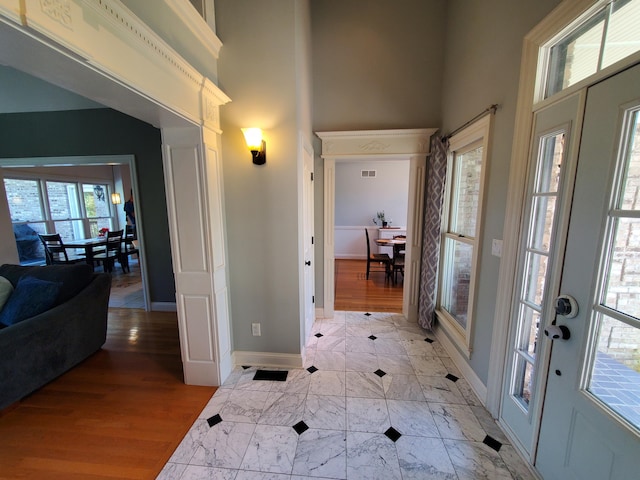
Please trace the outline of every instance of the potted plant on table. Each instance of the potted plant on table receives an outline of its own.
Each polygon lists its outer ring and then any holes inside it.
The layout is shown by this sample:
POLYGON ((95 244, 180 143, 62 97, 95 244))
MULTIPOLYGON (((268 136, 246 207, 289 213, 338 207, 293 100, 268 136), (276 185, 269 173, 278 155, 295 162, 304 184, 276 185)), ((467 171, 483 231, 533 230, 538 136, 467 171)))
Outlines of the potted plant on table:
POLYGON ((377 225, 380 224, 383 228, 387 227, 388 223, 385 218, 385 214, 384 210, 382 211, 378 211, 376 214, 376 218, 371 219, 375 222, 373 223, 377 225))

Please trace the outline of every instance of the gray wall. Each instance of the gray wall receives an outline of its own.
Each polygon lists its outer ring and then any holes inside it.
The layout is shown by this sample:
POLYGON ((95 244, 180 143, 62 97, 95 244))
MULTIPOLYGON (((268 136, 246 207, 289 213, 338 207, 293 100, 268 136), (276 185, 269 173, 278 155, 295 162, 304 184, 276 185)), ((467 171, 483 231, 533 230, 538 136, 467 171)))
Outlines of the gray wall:
MULTIPOLYGON (((447 29, 442 98, 443 132, 450 132, 492 104, 497 103, 500 107, 494 119, 486 193, 482 235, 480 240, 482 249, 479 266, 475 324, 470 365, 479 378, 486 384, 487 380, 500 263, 500 259, 491 255, 491 239, 502 239, 517 96, 522 44, 524 36, 558 4, 559 0, 531 0, 515 2, 511 0, 453 0, 448 3, 447 29)), ((507 242, 517 239, 503 239, 507 242)))
MULTIPOLYGON (((110 109, 74 111, 0 114, 0 158, 47 157, 86 155, 132 154, 136 157, 139 193, 141 205, 135 207, 142 213, 142 227, 145 233, 145 252, 148 257, 147 262, 151 302, 175 302, 175 288, 171 258, 162 163, 160 131, 150 125, 110 109)), ((2 242, 13 242, 11 224, 0 229, 2 242)), ((6 202, 6 197, 0 201, 6 202)))
POLYGON ((239 351, 299 353, 301 324, 299 296, 298 195, 298 149, 300 133, 310 138, 310 105, 303 92, 310 92, 310 74, 305 52, 308 51, 309 26, 307 1, 289 0, 216 0, 217 33, 224 45, 218 64, 220 86, 233 101, 221 108, 223 161, 231 307, 234 349, 239 351), (264 166, 254 166, 241 134, 240 127, 262 127, 267 145, 267 160, 264 166), (250 325, 255 322, 262 323, 262 337, 252 337, 250 325))
MULTIPOLYGON (((346 1, 324 0, 312 0, 311 5, 311 19, 313 54, 313 131, 325 131, 439 127, 441 123, 442 74, 444 58, 445 24, 447 4, 446 0, 350 0, 346 1)), ((323 162, 320 157, 321 143, 317 138, 314 147, 316 153, 315 220, 316 238, 323 238, 323 162)), ((323 307, 323 253, 321 248, 315 248, 315 278, 317 307, 323 307)))
MULTIPOLYGON (((501 104, 495 119, 492 137, 480 262, 473 349, 470 365, 481 380, 486 383, 487 379, 500 259, 491 255, 491 239, 502 239, 522 44, 524 35, 558 4, 560 0, 452 0, 447 2, 435 0, 398 1, 394 2, 355 0, 340 2, 329 0, 313 0, 312 7, 314 90, 314 131, 428 127, 439 127, 446 133, 464 123, 493 103, 501 104)), ((316 235, 322 230, 322 183, 316 184, 316 235)), ((322 298, 322 273, 318 267, 316 274, 317 298, 322 298)), ((322 159, 317 159, 315 172, 322 173, 322 159)), ((316 250, 316 265, 322 265, 322 254, 316 250)))
POLYGON ((336 166, 335 189, 335 226, 373 226, 372 218, 376 218, 376 212, 384 210, 387 221, 392 221, 392 226, 406 226, 408 198, 409 169, 410 165, 408 160, 400 160, 391 162, 338 162, 336 166), (376 170, 376 178, 361 178, 361 170, 376 170))

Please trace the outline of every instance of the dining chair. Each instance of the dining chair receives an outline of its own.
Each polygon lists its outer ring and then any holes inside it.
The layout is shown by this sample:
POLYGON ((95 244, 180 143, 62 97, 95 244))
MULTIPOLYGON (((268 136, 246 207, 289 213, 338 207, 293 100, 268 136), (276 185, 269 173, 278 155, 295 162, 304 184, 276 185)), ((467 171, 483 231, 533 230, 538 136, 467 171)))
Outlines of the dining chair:
POLYGON ((391 278, 391 257, 387 254, 371 253, 369 234, 367 229, 365 228, 367 255, 366 274, 366 278, 368 281, 370 272, 385 272, 385 281, 389 278, 391 278))
POLYGON ((70 264, 84 262, 85 258, 79 255, 73 253, 69 253, 62 240, 60 234, 56 233, 54 234, 38 234, 41 242, 43 244, 45 255, 47 265, 62 264, 70 264))
POLYGON ((130 271, 129 264, 129 255, 135 255, 138 259, 140 258, 139 249, 136 243, 137 239, 137 235, 136 231, 135 226, 130 225, 126 225, 125 230, 125 235, 123 241, 122 256, 122 260, 121 264, 124 271, 130 271))
POLYGON ((104 252, 94 255, 93 260, 98 263, 102 263, 105 272, 112 272, 116 261, 120 264, 126 274, 126 267, 122 260, 123 256, 122 251, 123 236, 124 230, 119 230, 117 231, 111 231, 107 232, 107 243, 104 252))

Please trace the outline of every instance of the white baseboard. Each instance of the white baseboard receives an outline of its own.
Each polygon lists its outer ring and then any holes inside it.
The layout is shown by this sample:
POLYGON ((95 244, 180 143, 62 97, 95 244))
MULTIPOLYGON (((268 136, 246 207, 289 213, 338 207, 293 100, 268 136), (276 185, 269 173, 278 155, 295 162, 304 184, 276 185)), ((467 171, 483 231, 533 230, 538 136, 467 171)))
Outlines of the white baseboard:
POLYGON ((150 311, 154 311, 177 312, 177 306, 176 302, 151 302, 151 306, 150 311))
POLYGON ((483 406, 486 406, 487 389, 463 356, 458 350, 443 330, 436 325, 434 328, 434 333, 437 338, 445 349, 454 363, 479 399, 483 406))
POLYGON ((303 354, 297 354, 274 353, 266 352, 258 352, 234 351, 233 356, 233 362, 235 366, 249 365, 250 366, 259 366, 283 368, 302 368, 303 364, 303 354))

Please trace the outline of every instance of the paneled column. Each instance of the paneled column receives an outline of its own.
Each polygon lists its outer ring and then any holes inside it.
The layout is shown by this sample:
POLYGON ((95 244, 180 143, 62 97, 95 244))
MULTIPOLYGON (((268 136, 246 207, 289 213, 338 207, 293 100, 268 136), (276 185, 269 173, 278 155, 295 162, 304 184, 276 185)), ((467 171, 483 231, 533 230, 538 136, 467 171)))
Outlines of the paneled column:
POLYGON ((218 150, 217 133, 209 129, 195 126, 184 128, 163 128, 165 178, 173 262, 176 287, 176 298, 184 375, 186 384, 211 385, 220 385, 231 371, 231 349, 226 266, 226 258, 222 225, 222 178, 218 150))

